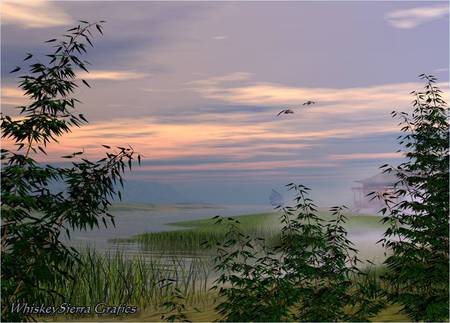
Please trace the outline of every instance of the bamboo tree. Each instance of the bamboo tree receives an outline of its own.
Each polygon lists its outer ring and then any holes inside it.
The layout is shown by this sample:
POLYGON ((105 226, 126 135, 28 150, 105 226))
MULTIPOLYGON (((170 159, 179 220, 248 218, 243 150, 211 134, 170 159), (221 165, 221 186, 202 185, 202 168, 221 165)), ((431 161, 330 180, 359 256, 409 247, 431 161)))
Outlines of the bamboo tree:
MULTIPOLYGON (((11 304, 20 302, 37 303, 50 297, 56 301, 61 295, 52 288, 56 282, 70 278, 68 269, 79 259, 77 251, 64 245, 61 241, 62 234, 70 235, 70 229, 90 229, 109 222, 114 225, 114 218, 107 210, 113 198, 120 193, 119 187, 123 184, 121 177, 126 167, 131 169, 134 158, 141 159, 130 147, 104 147, 108 150, 105 157, 95 161, 85 159, 81 151, 65 156, 70 163, 63 167, 38 163, 33 157, 38 154, 46 154, 47 143, 58 142, 58 138, 87 122, 85 116, 76 113, 75 106, 79 102, 73 95, 78 85, 75 73, 80 69, 88 72, 88 62, 81 58, 93 41, 92 28, 101 33, 103 21, 95 23, 80 21, 79 25, 68 30, 61 40, 51 39, 45 43, 54 44, 54 52, 48 55, 49 60, 46 64, 37 60, 29 66, 29 71, 21 76, 19 86, 30 100, 30 104, 17 107, 19 117, 1 116, 2 138, 14 142, 14 148, 1 150, 2 169, 1 174, 1 208, 2 212, 1 235, 1 263, 2 321, 28 320, 34 317, 11 312, 11 304), (60 183, 63 188, 58 191, 56 183, 60 183)), ((24 61, 33 60, 33 54, 27 54, 24 61)), ((22 68, 18 67, 11 72, 17 73, 22 68)), ((85 85, 90 87, 86 80, 80 80, 85 85)))
POLYGON ((380 311, 384 305, 379 296, 379 286, 356 266, 360 261, 357 257, 357 251, 348 238, 344 226, 346 219, 343 213, 346 207, 331 207, 332 219, 327 222, 318 216, 316 207, 308 195, 309 188, 291 183, 287 185, 288 189, 295 192, 294 206, 280 206, 276 208, 282 212, 281 219, 282 224, 280 245, 273 247, 266 246, 263 239, 254 239, 240 231, 238 220, 217 218, 218 223, 228 221, 229 229, 225 241, 217 245, 216 269, 220 274, 212 289, 218 290, 221 300, 216 308, 224 321, 365 321, 380 311))
POLYGON ((381 211, 384 215, 383 221, 389 225, 381 242, 392 253, 386 260, 387 272, 384 278, 388 287, 386 294, 391 302, 401 304, 403 311, 416 321, 441 321, 449 319, 449 149, 449 136, 448 107, 442 96, 442 92, 436 85, 436 77, 422 74, 420 78, 426 82, 424 90, 411 92, 414 98, 413 103, 414 110, 412 114, 392 112, 392 116, 401 118, 400 126, 403 133, 398 139, 407 160, 397 166, 383 165, 384 172, 396 174, 398 180, 392 193, 370 193, 384 201, 385 206, 381 211))

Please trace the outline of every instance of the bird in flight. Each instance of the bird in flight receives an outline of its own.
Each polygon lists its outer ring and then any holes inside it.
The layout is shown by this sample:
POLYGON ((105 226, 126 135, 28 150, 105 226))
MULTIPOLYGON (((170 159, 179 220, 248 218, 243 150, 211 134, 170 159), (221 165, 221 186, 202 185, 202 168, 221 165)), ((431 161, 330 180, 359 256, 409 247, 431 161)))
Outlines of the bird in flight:
POLYGON ((282 110, 276 115, 279 116, 282 114, 292 114, 295 112, 290 109, 285 109, 283 110, 282 110))
MULTIPOLYGON (((276 115, 279 116, 282 114, 292 114, 295 112, 292 109, 288 108, 282 110, 276 115)), ((307 106, 312 105, 317 103, 314 101, 309 100, 305 102, 301 105, 303 106, 307 106)))

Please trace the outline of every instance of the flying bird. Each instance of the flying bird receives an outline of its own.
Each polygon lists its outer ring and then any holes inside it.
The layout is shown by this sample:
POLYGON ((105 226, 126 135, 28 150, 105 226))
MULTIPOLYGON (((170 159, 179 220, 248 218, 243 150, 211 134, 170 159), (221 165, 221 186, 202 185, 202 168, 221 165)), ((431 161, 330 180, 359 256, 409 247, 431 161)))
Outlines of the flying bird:
MULTIPOLYGON (((282 110, 276 115, 279 116, 282 114, 293 114, 294 112, 291 108, 287 108, 282 110)), ((312 105, 317 103, 314 101, 309 100, 305 102, 301 105, 303 106, 307 106, 312 105)))
POLYGON ((290 109, 285 109, 283 110, 282 110, 276 115, 279 116, 282 114, 292 114, 295 112, 290 109))

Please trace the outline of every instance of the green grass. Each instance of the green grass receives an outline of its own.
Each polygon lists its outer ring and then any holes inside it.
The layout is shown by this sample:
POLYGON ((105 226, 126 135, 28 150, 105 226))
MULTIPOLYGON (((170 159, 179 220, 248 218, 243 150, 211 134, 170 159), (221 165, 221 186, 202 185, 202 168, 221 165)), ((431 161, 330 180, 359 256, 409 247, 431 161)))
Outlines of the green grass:
MULTIPOLYGON (((122 243, 138 243, 141 249, 147 251, 174 254, 201 254, 208 253, 208 248, 205 248, 204 242, 208 241, 210 246, 214 246, 218 242, 224 241, 227 231, 227 224, 216 224, 214 219, 203 219, 203 220, 176 222, 169 225, 177 226, 180 230, 171 231, 146 233, 137 235, 127 239, 116 239, 115 242, 122 243)), ((236 217, 241 223, 241 229, 247 234, 257 237, 262 237, 268 239, 275 239, 279 233, 279 228, 276 224, 275 218, 273 213, 261 214, 248 215, 236 217)))
MULTIPOLYGON (((141 258, 128 259, 122 254, 110 254, 104 255, 89 250, 82 255, 82 265, 72 270, 75 279, 74 283, 66 282, 56 287, 58 291, 64 295, 64 301, 72 304, 89 306, 101 302, 109 304, 126 304, 138 306, 139 312, 134 315, 89 315, 75 316, 65 315, 44 317, 44 321, 126 321, 161 322, 161 316, 168 311, 161 305, 171 298, 175 287, 180 288, 186 300, 178 300, 187 306, 185 312, 188 319, 194 322, 211 322, 222 318, 215 309, 219 298, 216 292, 209 291, 211 284, 207 265, 199 261, 187 266, 180 258, 167 262, 162 259, 157 260, 145 261, 141 258), (164 277, 177 280, 171 285, 158 284, 164 277)), ((410 321, 406 315, 399 313, 400 306, 390 305, 370 320, 376 322, 385 321, 389 322, 400 321, 410 321)), ((379 279, 379 275, 384 271, 383 267, 370 268, 370 273, 375 279, 379 279)), ((54 303, 49 300, 49 304, 54 303)))
MULTIPOLYGON (((188 319, 193 322, 209 322, 220 321, 221 316, 216 311, 214 308, 215 305, 211 303, 206 305, 193 307, 189 305, 186 309, 185 313, 188 319)), ((412 322, 405 314, 398 313, 400 306, 396 305, 387 307, 369 321, 376 322, 412 322)), ((154 311, 144 310, 144 311, 135 316, 125 316, 120 318, 120 321, 141 322, 161 322, 161 316, 165 311, 154 311)), ((90 321, 111 321, 118 320, 117 318, 109 316, 103 316, 105 317, 85 318, 80 319, 80 317, 75 318, 75 320, 90 321)))
MULTIPOLYGON (((147 259, 140 257, 127 258, 125 254, 119 253, 105 255, 92 250, 86 250, 81 255, 81 263, 73 267, 70 272, 74 279, 59 282, 56 286, 52 286, 57 292, 63 296, 62 301, 79 306, 91 306, 103 302, 110 304, 131 304, 138 307, 139 311, 155 311, 162 310, 162 304, 171 298, 175 288, 179 288, 185 297, 186 304, 206 304, 210 302, 211 298, 209 289, 211 277, 210 264, 201 259, 165 258, 155 258, 147 259)), ((46 304, 55 304, 54 300, 48 299, 46 304)))
MULTIPOLYGON (((245 231, 251 231, 251 230, 259 227, 272 226, 279 229, 281 226, 279 219, 281 214, 278 212, 272 212, 270 213, 262 213, 246 215, 241 215, 233 217, 240 222, 240 227, 245 231)), ((377 216, 369 215, 351 214, 347 214, 348 219, 346 225, 347 230, 364 229, 383 228, 383 226, 380 222, 381 218, 377 216)), ((226 226, 224 225, 216 225, 216 220, 209 218, 210 219, 205 219, 167 223, 170 225, 178 227, 188 228, 211 231, 220 231, 225 230, 226 226)), ((327 211, 319 211, 318 213, 319 217, 325 220, 329 220, 332 219, 332 214, 327 211)))
MULTIPOLYGON (((176 254, 204 254, 211 251, 203 243, 207 241, 209 246, 213 246, 218 242, 224 241, 227 230, 226 222, 221 224, 217 224, 215 219, 202 219, 198 220, 184 221, 168 224, 177 228, 179 230, 147 233, 139 234, 127 239, 117 239, 112 242, 121 243, 138 243, 141 249, 150 252, 157 252, 176 254)), ((244 233, 255 237, 264 238, 270 244, 278 243, 281 226, 279 219, 280 213, 273 212, 258 214, 244 215, 233 217, 240 222, 240 227, 244 233)), ((358 215, 350 214, 346 224, 347 230, 355 232, 384 228, 380 221, 380 217, 365 215, 358 215)), ((325 220, 332 219, 331 212, 321 211, 318 215, 325 220)))
MULTIPOLYGON (((246 215, 241 215, 233 217, 239 221, 242 229, 244 230, 260 226, 260 225, 277 224, 277 217, 278 213, 274 212, 270 213, 262 213, 246 215)), ((215 219, 207 218, 209 219, 204 219, 187 221, 183 221, 172 223, 167 223, 170 225, 180 227, 184 227, 200 229, 215 230, 223 230, 227 227, 224 225, 217 225, 215 219)))

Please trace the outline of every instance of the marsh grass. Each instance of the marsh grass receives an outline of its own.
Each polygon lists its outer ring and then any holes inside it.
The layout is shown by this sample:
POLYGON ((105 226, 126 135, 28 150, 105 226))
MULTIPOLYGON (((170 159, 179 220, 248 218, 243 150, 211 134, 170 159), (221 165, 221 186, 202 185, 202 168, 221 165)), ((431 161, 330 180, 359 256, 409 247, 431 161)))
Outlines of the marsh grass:
POLYGON ((55 289, 64 297, 62 301, 79 306, 92 306, 101 302, 109 304, 130 304, 136 306, 141 310, 154 310, 161 309, 163 303, 171 298, 176 287, 183 293, 187 304, 207 304, 210 300, 209 282, 211 273, 210 266, 204 259, 196 258, 185 259, 179 258, 146 258, 135 256, 131 258, 120 252, 104 254, 89 249, 81 252, 81 263, 71 269, 74 280, 68 280, 60 283, 55 289))
MULTIPOLYGON (((119 245, 126 243, 137 243, 142 251, 149 252, 167 254, 186 254, 193 255, 210 254, 214 252, 216 243, 223 241, 228 228, 224 225, 216 225, 214 220, 208 219, 202 220, 186 221, 168 224, 178 228, 179 229, 174 231, 154 232, 140 234, 127 239, 117 239, 110 241, 119 245)), ((276 223, 276 216, 272 213, 239 216, 238 218, 241 223, 242 229, 245 233, 255 237, 261 237, 273 242, 277 239, 279 232, 279 228, 276 223)))
MULTIPOLYGON (((214 254, 215 246, 218 242, 224 241, 227 230, 226 224, 216 224, 214 219, 202 219, 200 220, 185 221, 168 224, 178 229, 173 231, 154 232, 139 234, 127 239, 116 239, 109 241, 119 245, 124 244, 133 243, 138 244, 141 250, 147 252, 158 253, 199 255, 204 254, 214 254)), ((239 221, 242 232, 256 238, 264 238, 267 244, 272 246, 279 243, 281 224, 279 220, 279 213, 266 213, 237 216, 233 218, 239 221)), ((379 222, 380 218, 375 216, 350 214, 346 226, 348 230, 353 231, 383 228, 379 222)), ((319 216, 325 220, 332 218, 330 212, 319 212, 319 216)))
MULTIPOLYGON (((115 317, 111 316, 83 316, 84 321, 99 320, 159 321, 165 310, 163 304, 173 296, 175 288, 180 289, 184 296, 188 317, 195 321, 210 321, 220 318, 214 309, 219 298, 218 294, 209 290, 216 276, 212 268, 211 257, 191 256, 195 251, 199 251, 204 240, 215 241, 223 241, 226 231, 226 226, 216 225, 212 219, 173 223, 181 230, 175 231, 144 234, 140 236, 140 245, 166 254, 160 257, 157 251, 148 258, 142 255, 132 256, 123 252, 112 252, 104 254, 90 249, 81 252, 82 263, 72 270, 75 280, 58 286, 58 290, 64 297, 64 301, 73 304, 90 306, 100 302, 111 304, 129 304, 138 306, 139 313, 132 316, 115 317), (177 249, 190 253, 190 257, 182 254, 175 256, 177 249)), ((255 236, 275 239, 279 231, 278 216, 272 213, 236 217, 244 231, 255 236)), ((351 229, 358 230, 362 227, 369 228, 380 228, 379 218, 371 216, 350 215, 348 225, 351 229)), ((368 278, 379 281, 379 276, 385 271, 382 266, 367 268, 368 278)), ((390 308, 381 312, 383 320, 404 320, 404 316, 399 316, 390 308)), ((67 320, 68 316, 48 318, 50 320, 67 320)), ((211 254, 216 252, 212 243, 211 254)), ((328 214, 323 212, 322 217, 327 218, 328 214)), ((75 321, 81 317, 73 317, 75 321)), ((380 320, 376 316, 375 321, 380 320)))

